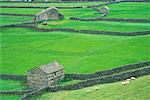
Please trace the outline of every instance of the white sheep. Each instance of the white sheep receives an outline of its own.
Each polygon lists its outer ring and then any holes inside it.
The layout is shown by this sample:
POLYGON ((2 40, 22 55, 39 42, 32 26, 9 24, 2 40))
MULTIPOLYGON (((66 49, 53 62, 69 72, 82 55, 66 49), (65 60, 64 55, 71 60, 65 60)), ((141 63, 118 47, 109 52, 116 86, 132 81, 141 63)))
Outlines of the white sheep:
POLYGON ((131 81, 131 79, 127 79, 127 81, 131 81))
POLYGON ((129 84, 131 82, 127 80, 121 83, 123 85, 129 84))
POLYGON ((131 77, 131 80, 135 80, 136 78, 135 77, 131 77))
POLYGON ((98 88, 96 85, 95 90, 99 90, 99 86, 98 88))
POLYGON ((88 93, 91 91, 89 90, 85 91, 88 93))

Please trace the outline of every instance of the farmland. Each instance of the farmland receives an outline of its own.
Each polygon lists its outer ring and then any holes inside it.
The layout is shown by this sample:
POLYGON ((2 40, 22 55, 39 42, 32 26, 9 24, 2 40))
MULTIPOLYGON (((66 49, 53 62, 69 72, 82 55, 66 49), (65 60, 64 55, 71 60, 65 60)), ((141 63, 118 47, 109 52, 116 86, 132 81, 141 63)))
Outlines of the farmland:
POLYGON ((24 16, 26 17, 22 16, 8 16, 0 15, 0 25, 6 25, 13 24, 17 24, 29 21, 33 20, 32 19, 32 17, 30 17, 24 16))
POLYGON ((118 36, 107 36, 87 35, 71 33, 57 32, 50 33, 48 32, 43 33, 27 29, 9 29, 7 30, 2 30, 3 34, 2 35, 2 62, 1 73, 26 74, 26 71, 30 69, 49 62, 55 59, 57 60, 64 65, 66 73, 89 73, 99 71, 99 70, 110 69, 113 67, 122 65, 130 63, 133 63, 146 60, 149 60, 149 57, 147 56, 149 52, 149 35, 147 36, 128 37, 118 36), (5 69, 6 65, 9 68, 5 69), (90 62, 91 63, 86 63, 86 62, 90 62))
POLYGON ((48 28, 46 29, 51 28, 68 28, 82 30, 80 29, 84 30, 88 29, 89 26, 90 28, 90 30, 98 30, 105 31, 120 32, 136 32, 137 30, 140 31, 146 31, 150 30, 150 24, 148 23, 130 23, 118 22, 114 22, 98 21, 87 22, 85 21, 70 21, 67 20, 63 21, 52 21, 48 22, 50 21, 46 22, 49 24, 46 26, 42 25, 42 24, 38 26, 41 28, 48 28))
POLYGON ((94 100, 100 100, 98 99, 109 100, 115 100, 119 99, 124 100, 139 100, 148 100, 149 96, 149 91, 150 93, 149 86, 150 80, 147 80, 150 76, 143 76, 145 77, 141 77, 138 79, 125 86, 121 85, 121 82, 113 83, 109 84, 99 85, 83 89, 79 90, 69 91, 62 91, 55 93, 46 93, 37 99, 38 100, 49 100, 47 99, 56 100, 76 100, 77 98, 79 99, 86 100, 90 100, 94 98, 94 100), (99 87, 99 90, 95 90, 95 87, 99 87), (89 90, 90 90, 90 92, 86 92, 89 90))
MULTIPOLYGON (((87 7, 94 5, 103 4, 106 2, 98 2, 64 3, 4 3, 4 2, 0 4, 0 13, 1 11, 0 18, 0 42, 1 40, 0 49, 0 74, 8 74, 27 75, 27 71, 40 66, 56 60, 63 65, 66 74, 84 74, 113 69, 124 65, 142 62, 145 61, 150 61, 150 34, 148 33, 150 30, 150 26, 149 22, 150 18, 150 7, 149 3, 141 2, 124 2, 106 5, 110 8, 110 12, 104 19, 110 18, 117 19, 121 19, 120 21, 98 20, 93 21, 89 21, 71 20, 71 17, 84 19, 101 17, 103 15, 94 9, 87 7), (64 19, 56 21, 49 20, 36 24, 32 24, 30 26, 23 24, 26 27, 22 27, 14 26, 26 22, 35 22, 34 18, 35 14, 47 8, 29 8, 32 7, 53 7, 51 6, 59 7, 63 7, 57 11, 64 14, 64 19), (98 31, 106 33, 104 34, 96 34, 80 32, 80 30, 98 31), (67 29, 76 30, 74 31, 42 31, 40 30, 61 29, 67 29), (147 33, 143 35, 131 35, 137 32, 144 33, 147 33), (3 6, 13 6, 17 8, 3 8, 3 6), (130 36, 123 36, 122 34, 131 32, 130 36), (81 5, 81 8, 62 8, 65 7, 77 7, 81 5), (143 19, 145 20, 140 22, 132 21, 136 19, 138 20, 143 19), (119 33, 114 35, 108 34, 112 32, 119 33), (26 6, 28 8, 18 8, 16 7, 26 6), (122 19, 132 19, 129 22, 122 19)), ((102 84, 97 85, 101 89, 97 91, 92 89, 95 87, 92 87, 78 90, 66 91, 60 91, 53 93, 45 93, 41 96, 38 96, 37 100, 46 100, 50 99, 55 100, 75 100, 78 98, 84 100, 90 100, 96 96, 95 100, 99 100, 100 99, 104 100, 119 99, 123 100, 128 96, 127 100, 137 100, 137 98, 140 100, 148 100, 149 96, 148 91, 149 85, 149 75, 138 78, 138 79, 125 86, 121 86, 121 82, 106 84, 100 85, 102 84), (88 90, 92 91, 89 93, 85 92, 88 90)), ((4 80, 0 79, 0 90, 24 90, 28 89, 25 83, 21 81, 11 80, 4 80)), ((7 100, 18 100, 22 97, 19 95, 0 95, 0 99, 7 100)), ((65 85, 74 84, 79 82, 82 80, 63 80, 58 83, 58 85, 65 85)), ((100 9, 104 6, 100 6, 96 9, 100 9)), ((146 66, 147 69, 150 66, 146 66)))
POLYGON ((111 10, 110 13, 107 17, 110 18, 137 18, 141 19, 142 18, 146 19, 150 19, 150 14, 149 3, 137 3, 130 2, 126 3, 112 4, 108 6, 111 10))
POLYGON ((29 6, 34 7, 38 6, 45 7, 68 7, 81 6, 87 6, 100 4, 104 4, 104 2, 84 2, 78 3, 80 2, 76 3, 1 3, 0 6, 29 6))

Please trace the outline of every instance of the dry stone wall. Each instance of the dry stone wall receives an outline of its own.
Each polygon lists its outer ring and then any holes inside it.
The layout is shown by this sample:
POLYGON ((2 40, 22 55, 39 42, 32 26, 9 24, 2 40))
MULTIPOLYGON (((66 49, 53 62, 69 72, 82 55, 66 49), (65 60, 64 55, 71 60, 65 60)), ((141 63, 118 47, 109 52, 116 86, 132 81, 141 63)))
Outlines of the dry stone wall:
POLYGON ((99 84, 102 84, 115 82, 125 80, 131 77, 138 77, 146 75, 150 75, 150 68, 142 68, 144 69, 140 69, 135 71, 127 72, 116 75, 99 78, 95 78, 95 79, 88 80, 81 82, 71 85, 63 86, 50 87, 49 90, 50 92, 54 92, 62 90, 75 90, 83 88, 88 87, 99 84))
POLYGON ((0 91, 0 94, 9 95, 20 95, 34 91, 35 90, 15 90, 17 91, 13 90, 14 91, 10 90, 2 90, 4 91, 0 91))
POLYGON ((141 68, 148 66, 150 66, 150 61, 147 61, 138 63, 132 64, 130 64, 118 67, 119 68, 109 69, 111 70, 100 71, 95 73, 89 74, 67 74, 65 75, 66 79, 70 79, 81 80, 85 80, 93 78, 107 76, 108 75, 112 75, 117 73, 124 72, 130 70, 141 68))
MULTIPOLYGON (((12 25, 8 25, 0 26, 0 28, 17 28, 15 27, 20 28, 26 28, 31 29, 42 32, 53 32, 57 31, 61 32, 59 31, 64 32, 72 32, 79 33, 90 34, 105 35, 109 35, 124 36, 135 36, 142 35, 146 35, 150 34, 150 31, 136 32, 117 32, 103 31, 95 30, 97 31, 93 30, 79 30, 67 28, 57 28, 51 29, 39 28, 35 26, 31 26, 23 24, 16 24, 12 25)), ((29 24, 28 22, 27 24, 29 24)))
POLYGON ((87 87, 93 86, 98 84, 102 84, 115 82, 125 80, 131 77, 137 77, 135 78, 146 75, 150 75, 150 68, 144 68, 142 69, 141 69, 134 71, 122 73, 117 75, 109 76, 101 78, 97 78, 89 80, 88 80, 74 84, 71 85, 61 86, 47 87, 41 88, 35 91, 31 92, 27 94, 22 97, 22 100, 29 100, 35 97, 36 96, 40 95, 45 92, 47 91, 51 92, 55 92, 63 90, 74 90, 81 89, 87 87))
POLYGON ((0 74, 0 79, 7 80, 14 80, 25 81, 26 83, 27 77, 24 75, 18 75, 6 74, 0 74))
POLYGON ((6 13, 0 13, 0 15, 4 15, 11 16, 23 16, 34 17, 36 15, 32 14, 18 14, 6 13))
POLYGON ((150 19, 135 19, 123 18, 125 19, 121 18, 104 18, 100 17, 94 18, 81 18, 71 17, 70 20, 84 21, 111 21, 124 22, 128 22, 141 23, 146 23, 150 22, 150 19))

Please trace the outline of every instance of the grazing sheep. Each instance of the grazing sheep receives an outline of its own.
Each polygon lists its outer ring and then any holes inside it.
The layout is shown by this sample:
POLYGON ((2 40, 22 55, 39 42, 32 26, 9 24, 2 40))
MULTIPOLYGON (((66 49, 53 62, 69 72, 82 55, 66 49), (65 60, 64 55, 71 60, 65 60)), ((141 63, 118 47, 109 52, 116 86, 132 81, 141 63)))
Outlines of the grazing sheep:
POLYGON ((136 78, 135 77, 131 77, 131 80, 135 80, 136 78))
POLYGON ((91 91, 89 90, 85 91, 88 93, 91 91))
POLYGON ((131 81, 131 79, 127 79, 127 81, 131 81))
POLYGON ((130 81, 127 81, 127 80, 123 82, 120 84, 125 85, 130 83, 130 81))
POLYGON ((99 87, 95 87, 95 90, 99 90, 99 87))

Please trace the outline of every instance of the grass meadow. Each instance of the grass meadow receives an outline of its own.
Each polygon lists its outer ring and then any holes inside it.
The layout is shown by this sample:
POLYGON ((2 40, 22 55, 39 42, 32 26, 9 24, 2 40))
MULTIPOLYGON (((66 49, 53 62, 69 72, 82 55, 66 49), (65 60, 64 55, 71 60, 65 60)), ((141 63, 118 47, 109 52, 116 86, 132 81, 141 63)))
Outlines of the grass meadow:
MULTIPOLYGON (((23 28, 0 28, 0 74, 19 74, 26 75, 28 70, 38 67, 41 65, 46 64, 54 60, 56 60, 63 65, 66 73, 91 73, 104 70, 115 68, 123 65, 145 61, 150 61, 150 35, 132 36, 122 36, 100 35, 78 33, 68 32, 39 32, 31 29, 23 28)), ((129 32, 146 31, 150 31, 150 23, 132 23, 122 22, 100 21, 75 21, 69 20, 70 17, 87 18, 92 18, 101 16, 101 14, 96 11, 85 6, 94 5, 105 3, 100 1, 100 2, 71 3, 0 3, 0 6, 33 6, 50 7, 55 6, 59 7, 80 6, 84 6, 84 8, 72 9, 59 9, 59 11, 65 15, 65 19, 61 21, 44 21, 48 23, 48 26, 40 24, 36 27, 45 28, 70 28, 80 30, 95 30, 115 32, 129 32)), ((79 99, 84 100, 103 100, 147 100, 150 98, 149 93, 149 82, 150 75, 148 76, 141 77, 124 86, 120 82, 108 84, 100 85, 96 85, 101 89, 95 90, 93 86, 88 88, 72 91, 63 91, 52 93, 46 93, 36 99, 39 100, 75 100, 79 99), (86 93, 88 89, 90 92, 86 93)), ((107 6, 110 8, 110 12, 106 18, 113 18, 150 19, 150 7, 149 3, 139 2, 125 2, 123 3, 111 4, 107 6)), ((0 25, 18 24, 29 21, 33 21, 33 17, 12 16, 8 16, 0 15, 0 25)), ((18 90, 27 89, 26 84, 18 81, 6 80, 0 80, 0 90, 18 90)), ((0 8, 0 13, 19 14, 36 14, 44 9, 22 8, 0 8)), ((0 95, 0 100, 19 100, 22 96, 12 95, 0 95)), ((79 82, 79 80, 68 80, 70 81, 63 80, 57 84, 64 85, 71 84, 79 82)))
POLYGON ((146 3, 130 2, 124 2, 126 3, 122 3, 112 4, 108 6, 110 9, 110 14, 108 14, 107 18, 131 18, 146 19, 150 19, 150 7, 149 3, 144 2, 146 3))
POLYGON ((47 25, 46 26, 41 24, 37 27, 44 28, 69 28, 81 30, 99 30, 104 31, 119 32, 130 32, 145 31, 149 31, 150 29, 150 24, 148 23, 133 23, 117 22, 101 21, 88 21, 90 22, 84 21, 74 21, 65 20, 61 21, 47 21, 45 22, 49 24, 47 25))
POLYGON ((75 100, 79 99, 86 100, 93 100, 94 97, 94 100, 127 100, 148 100, 150 96, 149 95, 150 89, 149 83, 150 85, 150 80, 146 80, 150 78, 150 75, 142 77, 141 77, 135 80, 131 81, 132 82, 126 85, 122 85, 121 82, 112 83, 108 84, 100 85, 95 86, 83 89, 71 91, 62 91, 54 93, 46 93, 44 94, 40 97, 35 100, 49 100, 47 99, 54 100, 75 100), (99 90, 95 90, 95 87, 99 87, 99 90), (90 92, 87 92, 88 91, 90 92))
POLYGON ((43 7, 68 7, 73 6, 71 7, 78 6, 87 6, 101 4, 105 3, 100 1, 98 2, 83 2, 79 3, 81 2, 75 3, 76 2, 72 3, 0 3, 0 6, 29 6, 34 7, 38 6, 43 7))
POLYGON ((2 34, 1 35, 2 38, 1 43, 1 59, 2 57, 1 68, 0 73, 5 73, 10 74, 8 73, 17 74, 26 74, 27 70, 34 68, 52 61, 53 60, 57 60, 63 65, 65 69, 65 73, 89 73, 96 72, 96 71, 109 69, 126 64, 139 62, 142 61, 150 60, 148 55, 150 51, 149 49, 150 35, 130 37, 124 36, 118 36, 96 35, 88 35, 77 33, 55 32, 39 32, 28 29, 23 29, 12 28, 8 29, 5 29, 1 30, 2 34))
POLYGON ((25 22, 30 21, 34 18, 33 17, 21 16, 8 16, 0 15, 0 25, 6 25, 13 24, 17 24, 25 22))

